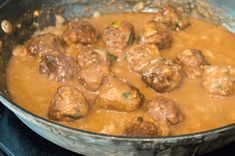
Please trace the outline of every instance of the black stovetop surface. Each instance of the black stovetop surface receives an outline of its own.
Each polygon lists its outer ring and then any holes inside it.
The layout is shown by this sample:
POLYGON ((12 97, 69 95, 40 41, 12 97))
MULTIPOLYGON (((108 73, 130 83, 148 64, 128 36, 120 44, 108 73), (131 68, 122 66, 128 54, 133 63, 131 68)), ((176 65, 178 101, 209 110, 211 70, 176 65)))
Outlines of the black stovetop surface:
MULTIPOLYGON (((26 126, 11 112, 0 103, 0 156, 6 156, 10 155, 21 156, 78 156, 78 154, 76 154, 60 147, 46 140, 38 135, 26 126)), ((222 148, 205 155, 213 156, 220 155, 228 156, 226 155, 235 155, 235 142, 234 142, 222 148)))

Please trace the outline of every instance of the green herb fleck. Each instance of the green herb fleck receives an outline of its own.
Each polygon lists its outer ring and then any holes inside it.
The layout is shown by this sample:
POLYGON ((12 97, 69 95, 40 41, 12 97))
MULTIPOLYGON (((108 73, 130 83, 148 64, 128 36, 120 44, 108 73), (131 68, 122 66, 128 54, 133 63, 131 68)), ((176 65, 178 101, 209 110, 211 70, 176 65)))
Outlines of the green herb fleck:
POLYGON ((118 28, 117 29, 121 27, 121 22, 119 21, 115 21, 111 24, 114 28, 118 28))
POLYGON ((112 62, 116 61, 118 57, 110 53, 107 53, 107 57, 108 61, 112 63, 112 62))
POLYGON ((126 92, 122 93, 122 95, 125 99, 129 99, 127 98, 132 94, 129 92, 126 92))
POLYGON ((135 38, 135 34, 132 30, 129 36, 128 43, 130 45, 132 45, 134 42, 135 38))
POLYGON ((216 88, 220 90, 224 90, 224 86, 220 84, 219 85, 218 84, 216 88))
POLYGON ((73 114, 66 114, 63 116, 74 119, 78 119, 81 118, 81 114, 77 113, 73 114))

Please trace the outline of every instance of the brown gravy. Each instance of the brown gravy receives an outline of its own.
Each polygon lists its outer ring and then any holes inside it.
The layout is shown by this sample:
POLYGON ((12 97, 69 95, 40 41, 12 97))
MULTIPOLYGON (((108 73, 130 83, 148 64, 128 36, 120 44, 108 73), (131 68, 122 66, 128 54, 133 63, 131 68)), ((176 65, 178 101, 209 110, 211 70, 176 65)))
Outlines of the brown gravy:
MULTIPOLYGON (((184 134, 208 130, 230 124, 235 122, 235 95, 227 97, 212 97, 201 87, 200 80, 192 80, 185 77, 182 84, 178 89, 161 95, 171 98, 176 101, 182 113, 186 117, 183 123, 170 127, 171 131, 171 135, 175 135, 184 134)), ((41 75, 38 71, 38 63, 33 58, 29 57, 13 56, 10 61, 7 76, 7 84, 10 95, 16 103, 35 114, 47 118, 47 113, 49 105, 58 86, 65 85, 65 83, 58 83, 52 80, 49 80, 47 76, 41 75)), ((188 48, 196 48, 201 49, 211 65, 230 65, 235 67, 235 36, 231 33, 226 31, 220 27, 198 19, 190 18, 191 22, 191 26, 183 31, 173 32, 174 42, 171 48, 161 51, 161 55, 169 59, 174 59, 177 54, 188 48)), ((130 113, 110 111, 100 109, 93 107, 90 113, 85 117, 76 121, 68 123, 61 123, 71 127, 101 133, 117 135, 121 135, 124 125, 128 122, 135 116, 142 113, 141 109, 130 113)), ((135 27, 135 31, 138 33, 144 24, 153 18, 153 14, 111 14, 89 19, 98 32, 102 32, 103 29, 114 20, 126 20, 132 23, 135 27)), ((115 63, 112 69, 116 75, 127 80, 139 89, 145 96, 147 100, 159 94, 152 89, 147 87, 137 74, 128 69, 126 61, 122 60, 115 63)), ((52 32, 58 34, 62 34, 64 27, 62 26, 46 28, 43 32, 52 32)), ((76 85, 76 82, 69 81, 70 84, 76 85)))

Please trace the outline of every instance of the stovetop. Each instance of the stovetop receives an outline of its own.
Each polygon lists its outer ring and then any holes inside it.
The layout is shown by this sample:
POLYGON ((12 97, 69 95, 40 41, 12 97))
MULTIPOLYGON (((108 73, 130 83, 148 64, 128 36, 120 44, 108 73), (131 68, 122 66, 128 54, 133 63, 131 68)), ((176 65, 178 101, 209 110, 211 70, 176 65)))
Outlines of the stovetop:
MULTIPOLYGON (((38 135, 22 123, 16 116, 0 103, 0 156, 35 156, 78 156, 78 154, 76 154, 60 147, 46 140, 38 135)), ((231 155, 231 153, 235 153, 235 142, 234 142, 222 148, 207 154, 205 154, 211 156, 222 155, 231 155)))

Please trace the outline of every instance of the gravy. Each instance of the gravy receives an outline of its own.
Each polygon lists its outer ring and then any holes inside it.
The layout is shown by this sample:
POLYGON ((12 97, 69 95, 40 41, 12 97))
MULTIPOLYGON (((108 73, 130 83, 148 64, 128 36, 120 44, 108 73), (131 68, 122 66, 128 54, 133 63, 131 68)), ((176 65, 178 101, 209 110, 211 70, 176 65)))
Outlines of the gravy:
MULTIPOLYGON (((170 127, 171 135, 178 135, 203 131, 227 125, 235 122, 235 95, 224 97, 213 97, 202 88, 199 79, 193 80, 188 78, 184 78, 183 82, 179 88, 168 93, 160 94, 166 97, 170 98, 177 102, 180 109, 185 118, 184 122, 170 127)), ((48 79, 48 77, 39 73, 38 68, 39 62, 33 58, 28 56, 25 57, 12 55, 7 72, 7 84, 10 95, 16 103, 33 113, 38 115, 44 118, 48 118, 47 114, 50 103, 58 87, 67 84, 71 84, 76 85, 77 82, 71 81, 64 83, 59 83, 48 79)), ((174 40, 171 48, 160 51, 161 55, 166 58, 173 60, 179 53, 186 49, 196 48, 201 50, 211 65, 230 65, 235 67, 235 36, 231 33, 218 26, 209 23, 195 18, 190 18, 191 26, 182 31, 173 31, 174 40)), ((130 113, 122 112, 110 111, 93 107, 87 116, 73 122, 67 122, 61 123, 68 126, 94 132, 116 135, 121 135, 124 126, 135 116, 143 113, 142 109, 130 113)), ((153 18, 154 14, 135 13, 137 14, 114 14, 104 15, 87 20, 101 33, 106 26, 116 20, 124 20, 128 21, 134 25, 136 33, 140 32, 141 28, 145 23, 153 18)), ((127 63, 123 58, 114 63, 111 69, 117 76, 125 79, 140 90, 144 94, 146 99, 149 99, 160 95, 152 89, 146 86, 141 79, 139 74, 132 72, 128 67, 127 63)), ((51 32, 60 35, 64 31, 64 25, 53 27, 49 27, 39 33, 51 32)), ((72 55, 76 56, 76 52, 71 47, 72 55)), ((102 47, 102 43, 96 43, 102 47)), ((20 49, 16 47, 15 51, 20 49)))

